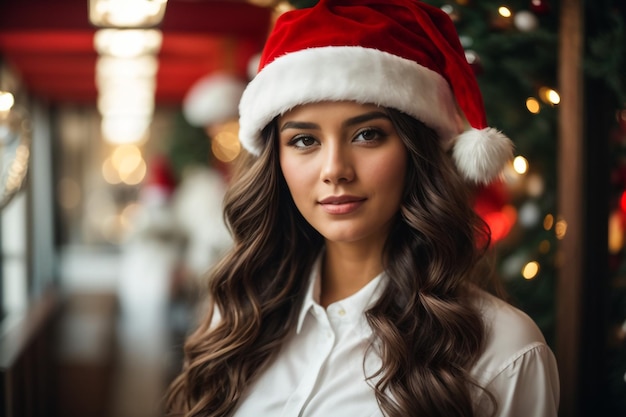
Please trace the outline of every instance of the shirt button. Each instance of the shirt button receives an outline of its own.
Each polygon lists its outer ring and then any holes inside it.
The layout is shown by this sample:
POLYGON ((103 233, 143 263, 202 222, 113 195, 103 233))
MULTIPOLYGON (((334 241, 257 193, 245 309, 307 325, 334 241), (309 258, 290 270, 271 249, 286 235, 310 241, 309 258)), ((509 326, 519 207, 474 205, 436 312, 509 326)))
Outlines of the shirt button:
POLYGON ((337 312, 339 316, 345 316, 346 312, 344 309, 341 309, 337 312))

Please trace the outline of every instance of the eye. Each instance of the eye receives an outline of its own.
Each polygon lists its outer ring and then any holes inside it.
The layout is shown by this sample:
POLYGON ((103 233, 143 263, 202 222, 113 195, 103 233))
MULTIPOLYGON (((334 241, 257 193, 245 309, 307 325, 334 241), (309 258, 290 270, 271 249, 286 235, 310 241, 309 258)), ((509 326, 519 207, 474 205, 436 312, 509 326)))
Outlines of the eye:
POLYGON ((316 144, 317 143, 316 139, 310 136, 302 135, 298 135, 291 139, 288 143, 288 145, 299 149, 304 149, 309 148, 316 144))
POLYGON ((372 128, 367 128, 358 132, 354 140, 358 142, 362 142, 369 143, 375 142, 384 138, 385 134, 381 130, 372 128))

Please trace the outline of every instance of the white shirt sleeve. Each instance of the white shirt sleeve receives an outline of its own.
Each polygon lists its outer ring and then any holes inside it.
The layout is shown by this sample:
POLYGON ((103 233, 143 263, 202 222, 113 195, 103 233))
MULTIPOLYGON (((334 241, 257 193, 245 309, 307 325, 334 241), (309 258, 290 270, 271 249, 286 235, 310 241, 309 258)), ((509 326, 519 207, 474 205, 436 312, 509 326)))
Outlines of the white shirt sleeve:
POLYGON ((472 375, 479 386, 485 388, 476 393, 477 415, 504 417, 554 417, 558 415, 560 389, 558 370, 556 359, 535 322, 525 313, 502 300, 482 292, 478 294, 479 305, 486 325, 485 349, 472 370, 472 375), (485 394, 485 390, 492 394, 496 402, 496 412, 492 414, 494 402, 485 394))
MULTIPOLYGON (((558 412, 559 396, 559 380, 556 360, 551 350, 544 343, 536 342, 523 349, 511 357, 494 376, 492 380, 484 387, 495 397, 497 408, 495 416, 500 417, 556 417, 558 412)), ((487 396, 483 394, 479 406, 479 410, 491 410, 493 406, 487 396)))

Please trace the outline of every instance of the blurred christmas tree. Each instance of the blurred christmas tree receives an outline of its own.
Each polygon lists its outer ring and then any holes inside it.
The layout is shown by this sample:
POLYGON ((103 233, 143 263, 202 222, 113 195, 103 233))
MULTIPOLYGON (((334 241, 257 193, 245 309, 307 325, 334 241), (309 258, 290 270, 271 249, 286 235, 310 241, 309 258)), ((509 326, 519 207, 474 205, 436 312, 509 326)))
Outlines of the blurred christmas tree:
MULTIPOLYGON (((459 0, 451 2, 433 0, 428 2, 448 12, 455 22, 465 48, 468 60, 476 71, 484 98, 490 125, 496 126, 506 132, 516 144, 516 159, 506 181, 512 212, 516 214, 515 224, 508 236, 497 244, 499 271, 514 302, 533 317, 541 328, 550 344, 554 344, 556 272, 560 262, 567 262, 558 256, 558 239, 563 236, 566 226, 556 215, 557 113, 560 99, 556 90, 558 25, 559 21, 558 1, 552 0, 487 1, 459 0)), ((605 295, 607 307, 596 310, 598 322, 592 324, 608 331, 608 338, 600 331, 601 340, 592 342, 602 347, 595 351, 603 357, 596 357, 596 366, 603 366, 603 370, 595 373, 600 379, 591 383, 607 388, 600 389, 587 408, 604 415, 626 415, 626 252, 624 248, 624 234, 626 219, 626 34, 624 22, 626 6, 621 0, 602 0, 593 4, 583 3, 585 16, 584 77, 588 94, 585 115, 588 128, 587 147, 607 148, 610 168, 600 167, 610 172, 612 191, 602 197, 611 212, 609 224, 610 276, 586 276, 586 280, 596 280, 607 288, 598 292, 605 295)), ((597 169, 598 161, 588 161, 588 169, 597 169)), ((595 226, 602 227, 604 219, 598 219, 595 226)))
POLYGON ((464 1, 450 2, 433 0, 426 2, 440 7, 449 14, 455 23, 468 60, 475 71, 481 88, 490 125, 499 128, 512 139, 516 146, 514 164, 506 170, 504 185, 508 203, 504 208, 513 224, 508 235, 496 243, 498 271, 513 302, 529 314, 539 325, 551 345, 554 341, 555 319, 555 291, 558 238, 562 236, 564 226, 556 216, 556 175, 557 111, 560 98, 556 90, 558 5, 547 0, 489 1, 464 1))
MULTIPOLYGON (((557 114, 560 99, 556 90, 559 3, 555 0, 511 0, 507 1, 473 0, 440 1, 426 1, 445 10, 455 22, 469 61, 476 71, 484 98, 490 125, 499 127, 515 142, 517 158, 507 178, 506 185, 510 195, 511 212, 516 214, 515 225, 507 237, 497 244, 499 271, 514 302, 533 317, 541 328, 550 344, 554 344, 556 272, 560 262, 568 261, 558 257, 557 245, 567 226, 556 216, 557 114)), ((592 408, 603 415, 626 415, 626 251, 624 247, 624 232, 626 228, 626 29, 625 24, 626 6, 622 0, 604 0, 593 3, 585 2, 584 77, 588 94, 585 115, 588 128, 587 146, 606 149, 610 168, 600 167, 610 172, 611 191, 602 198, 610 210, 609 227, 610 276, 586 276, 586 280, 595 279, 607 288, 600 291, 608 307, 595 311, 600 321, 592 324, 608 331, 608 335, 593 343, 601 345, 596 364, 605 368, 596 374, 601 380, 591 382, 606 388, 594 397, 592 408)), ((598 161, 588 161, 588 169, 597 169, 598 161)), ((602 227, 604 219, 598 219, 595 226, 602 227)), ((602 155, 604 150, 593 154, 602 155)))

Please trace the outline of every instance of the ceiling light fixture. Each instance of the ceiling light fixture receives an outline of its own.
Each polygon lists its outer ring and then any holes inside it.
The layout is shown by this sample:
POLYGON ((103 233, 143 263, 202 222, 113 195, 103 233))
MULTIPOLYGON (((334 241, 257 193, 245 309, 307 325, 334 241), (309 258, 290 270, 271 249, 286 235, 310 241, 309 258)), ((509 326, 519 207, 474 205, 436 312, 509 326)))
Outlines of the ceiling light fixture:
POLYGON ((148 54, 152 55, 157 53, 160 49, 162 41, 162 34, 159 30, 153 29, 129 29, 125 30, 119 29, 101 29, 95 32, 94 41, 95 49, 99 54, 123 58, 135 57, 148 54))
POLYGON ((92 24, 99 27, 128 28, 144 28, 153 27, 159 25, 164 17, 167 0, 89 0, 89 19, 92 24))

